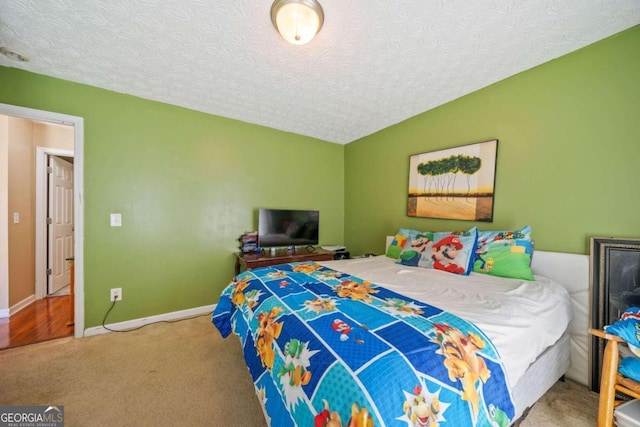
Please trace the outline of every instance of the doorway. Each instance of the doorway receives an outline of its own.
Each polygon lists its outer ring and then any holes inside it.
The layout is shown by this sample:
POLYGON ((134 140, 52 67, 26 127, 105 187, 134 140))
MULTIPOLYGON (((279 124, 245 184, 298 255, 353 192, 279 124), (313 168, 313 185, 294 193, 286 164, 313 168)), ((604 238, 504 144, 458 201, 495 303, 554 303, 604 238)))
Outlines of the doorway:
POLYGON ((36 147, 36 166, 35 199, 36 241, 35 266, 36 278, 35 299, 39 300, 46 296, 56 294, 71 281, 71 262, 74 258, 73 239, 74 217, 73 213, 74 159, 74 151, 57 148, 36 147))
MULTIPOLYGON (((74 268, 74 273, 75 290, 72 297, 73 302, 72 307, 74 314, 74 336, 78 338, 84 336, 84 293, 83 270, 83 192, 83 118, 51 112, 20 107, 0 103, 0 114, 40 122, 73 127, 73 162, 71 166, 73 173, 73 190, 70 189, 74 223, 71 231, 72 239, 66 238, 67 244, 71 245, 74 268)), ((0 233, 0 319, 6 319, 18 308, 15 301, 10 301, 8 263, 8 242, 7 233, 0 233)), ((1 230, 7 230, 11 219, 8 210, 6 180, 0 179, 0 226, 1 230)), ((34 293, 44 296, 47 292, 46 281, 37 274, 34 293)), ((37 229, 35 238, 46 240, 46 227, 38 217, 36 221, 37 229)), ((41 266, 46 264, 46 250, 39 249, 36 258, 39 271, 41 266)), ((0 166, 8 166, 7 157, 0 154, 0 166)), ((68 152, 63 153, 47 153, 61 157, 68 157, 68 152)))

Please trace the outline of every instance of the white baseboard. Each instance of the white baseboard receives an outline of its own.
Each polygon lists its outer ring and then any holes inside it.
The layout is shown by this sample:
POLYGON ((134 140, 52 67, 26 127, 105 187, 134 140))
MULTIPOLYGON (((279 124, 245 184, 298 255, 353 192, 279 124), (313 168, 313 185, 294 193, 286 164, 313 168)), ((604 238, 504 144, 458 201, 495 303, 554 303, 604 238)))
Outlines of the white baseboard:
POLYGON ((7 317, 9 317, 13 315, 26 307, 30 304, 36 301, 35 296, 36 295, 30 295, 30 296, 15 304, 11 307, 9 308, 9 312, 7 317))
POLYGON ((2 318, 6 318, 10 317, 10 309, 0 309, 0 319, 2 318))
MULTIPOLYGON (((166 313, 158 315, 109 324, 104 325, 110 329, 119 330, 125 330, 138 327, 162 321, 167 321, 178 320, 213 312, 215 310, 216 304, 204 306, 173 312, 166 313)), ((85 328, 84 333, 84 337, 93 336, 113 332, 99 325, 98 327, 85 328)))

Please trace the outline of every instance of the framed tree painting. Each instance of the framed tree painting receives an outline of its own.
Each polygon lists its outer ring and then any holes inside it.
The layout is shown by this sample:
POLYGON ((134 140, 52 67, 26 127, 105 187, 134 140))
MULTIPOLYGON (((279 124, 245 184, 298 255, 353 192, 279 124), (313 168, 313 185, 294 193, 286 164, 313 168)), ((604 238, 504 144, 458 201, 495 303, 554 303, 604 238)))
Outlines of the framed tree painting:
POLYGON ((413 155, 410 158, 407 216, 418 217, 480 221, 492 222, 493 215, 495 179, 498 139, 447 149, 413 155))

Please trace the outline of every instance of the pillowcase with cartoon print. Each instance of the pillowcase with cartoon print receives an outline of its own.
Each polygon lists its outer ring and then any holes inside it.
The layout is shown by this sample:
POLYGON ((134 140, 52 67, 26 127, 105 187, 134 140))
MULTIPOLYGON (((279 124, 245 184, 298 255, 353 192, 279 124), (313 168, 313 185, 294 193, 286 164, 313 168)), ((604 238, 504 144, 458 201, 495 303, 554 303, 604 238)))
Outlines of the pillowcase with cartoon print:
POLYGON ((468 275, 473 267, 474 255, 477 238, 477 227, 465 231, 443 232, 420 231, 400 228, 398 235, 407 236, 405 245, 399 255, 397 263, 402 265, 436 269, 447 272, 464 275, 468 275))

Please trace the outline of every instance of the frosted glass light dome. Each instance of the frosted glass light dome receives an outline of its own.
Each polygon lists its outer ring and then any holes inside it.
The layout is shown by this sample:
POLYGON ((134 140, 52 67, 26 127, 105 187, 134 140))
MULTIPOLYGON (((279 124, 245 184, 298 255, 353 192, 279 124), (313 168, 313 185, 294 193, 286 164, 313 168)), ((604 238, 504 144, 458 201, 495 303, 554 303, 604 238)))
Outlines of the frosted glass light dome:
POLYGON ((307 43, 312 40, 322 27, 324 19, 323 9, 316 0, 276 0, 273 4, 271 10, 271 19, 275 27, 287 42, 297 45, 302 45, 307 43))

